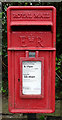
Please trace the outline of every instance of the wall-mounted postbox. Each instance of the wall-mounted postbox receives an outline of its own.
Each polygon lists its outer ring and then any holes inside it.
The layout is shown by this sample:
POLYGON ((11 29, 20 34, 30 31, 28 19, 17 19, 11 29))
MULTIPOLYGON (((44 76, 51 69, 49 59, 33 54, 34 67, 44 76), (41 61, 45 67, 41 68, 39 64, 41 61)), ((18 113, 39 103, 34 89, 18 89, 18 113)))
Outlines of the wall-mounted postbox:
POLYGON ((13 113, 49 113, 54 112, 55 108, 55 63, 56 43, 56 9, 52 6, 28 6, 24 7, 22 6, 15 7, 17 6, 12 6, 7 9, 7 21, 8 49, 8 77, 9 97, 9 111, 13 113))

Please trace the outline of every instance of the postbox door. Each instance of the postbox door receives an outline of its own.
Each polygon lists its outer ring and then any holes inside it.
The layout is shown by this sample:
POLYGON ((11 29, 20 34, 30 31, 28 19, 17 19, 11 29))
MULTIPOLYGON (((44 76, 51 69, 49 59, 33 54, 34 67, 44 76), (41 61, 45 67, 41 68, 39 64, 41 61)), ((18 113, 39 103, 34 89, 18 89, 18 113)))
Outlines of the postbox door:
MULTIPOLYGON (((15 101, 16 105, 15 103, 15 108, 19 108, 24 109, 22 108, 33 109, 31 108, 36 109, 34 108, 40 109, 40 106, 42 109, 46 107, 46 108, 49 107, 51 108, 52 106, 51 101, 52 103, 51 98, 51 94, 52 96, 51 92, 53 85, 52 87, 53 82, 52 80, 51 82, 53 75, 53 70, 52 72, 53 67, 51 59, 53 54, 50 53, 52 52, 45 51, 47 52, 41 51, 38 52, 38 57, 37 59, 33 58, 32 59, 30 58, 26 58, 26 51, 24 52, 23 50, 23 53, 19 51, 15 53, 15 70, 16 68, 15 75, 15 101), (20 65, 20 57, 22 61, 29 61, 31 60, 32 61, 39 61, 40 58, 41 62, 43 62, 41 66, 43 71, 39 70, 41 71, 41 80, 42 86, 41 84, 42 89, 41 90, 41 94, 39 95, 25 94, 24 96, 22 90, 21 92, 22 88, 22 79, 21 77, 23 73, 21 70, 22 69, 21 65, 22 65, 22 62, 21 63, 20 65), (40 105, 39 101, 41 102, 41 106, 40 105), (51 74, 50 72, 51 70, 51 74), (20 78, 20 82, 19 80, 20 78), (50 83, 52 82, 52 84, 50 83), (47 98, 47 102, 46 100, 47 98), (21 103, 23 104, 20 104, 21 103)), ((53 100, 53 95, 52 98, 53 100)))

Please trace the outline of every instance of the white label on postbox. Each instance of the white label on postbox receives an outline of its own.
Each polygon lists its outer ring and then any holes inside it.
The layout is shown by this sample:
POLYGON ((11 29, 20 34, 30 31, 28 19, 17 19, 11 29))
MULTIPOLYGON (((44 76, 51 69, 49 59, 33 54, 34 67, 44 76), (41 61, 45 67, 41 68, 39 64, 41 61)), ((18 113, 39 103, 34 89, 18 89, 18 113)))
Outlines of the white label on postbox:
POLYGON ((39 61, 23 61, 22 65, 23 63, 22 68, 22 72, 23 70, 22 77, 22 94, 29 95, 40 95, 41 93, 41 62, 39 61))

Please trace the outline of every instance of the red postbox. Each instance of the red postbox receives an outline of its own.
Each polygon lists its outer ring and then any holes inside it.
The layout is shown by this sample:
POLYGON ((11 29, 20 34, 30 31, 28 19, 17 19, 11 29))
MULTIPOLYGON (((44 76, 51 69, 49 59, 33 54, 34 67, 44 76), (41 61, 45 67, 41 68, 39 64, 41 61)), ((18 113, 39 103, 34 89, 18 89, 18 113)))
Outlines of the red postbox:
POLYGON ((8 78, 9 98, 9 111, 13 113, 49 113, 54 112, 55 108, 55 64, 56 44, 56 8, 52 6, 24 6, 26 7, 20 6, 12 6, 7 9, 7 25, 8 49, 8 78))

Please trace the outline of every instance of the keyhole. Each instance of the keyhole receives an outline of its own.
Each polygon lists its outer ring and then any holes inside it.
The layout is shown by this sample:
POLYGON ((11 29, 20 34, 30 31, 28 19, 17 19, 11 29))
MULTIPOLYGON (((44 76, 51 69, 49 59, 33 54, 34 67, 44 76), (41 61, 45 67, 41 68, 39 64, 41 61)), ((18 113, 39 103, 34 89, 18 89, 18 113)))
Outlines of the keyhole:
POLYGON ((20 82, 20 79, 18 79, 18 82, 20 82))

